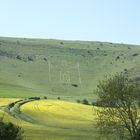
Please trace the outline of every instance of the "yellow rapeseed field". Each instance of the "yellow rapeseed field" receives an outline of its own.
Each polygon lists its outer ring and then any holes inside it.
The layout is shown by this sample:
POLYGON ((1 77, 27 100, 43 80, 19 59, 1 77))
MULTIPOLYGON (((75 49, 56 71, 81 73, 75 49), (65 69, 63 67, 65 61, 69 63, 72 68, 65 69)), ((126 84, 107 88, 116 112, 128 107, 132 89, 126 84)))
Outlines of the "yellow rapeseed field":
MULTIPOLYGON (((4 121, 8 122, 12 122, 17 125, 22 127, 24 131, 24 138, 27 140, 84 140, 86 139, 91 140, 95 137, 94 128, 93 124, 96 119, 96 114, 94 108, 94 107, 71 102, 64 101, 58 100, 40 100, 36 101, 33 101, 26 103, 20 107, 21 113, 27 117, 27 120, 18 119, 10 115, 1 109, 0 110, 0 117, 4 117, 4 121), (33 122, 32 123, 28 122, 28 117, 32 118, 33 122)), ((0 100, 0 106, 3 106, 16 101, 20 99, 7 98, 3 98, 1 99, 0 100)))
POLYGON ((0 107, 3 106, 7 105, 13 102, 20 100, 19 98, 0 98, 0 107))
POLYGON ((40 123, 42 123, 48 125, 60 127, 74 128, 78 128, 78 127, 82 128, 82 126, 87 125, 88 127, 92 127, 94 119, 95 121, 96 115, 93 106, 83 105, 81 104, 64 101, 58 100, 41 100, 39 101, 35 101, 27 103, 21 106, 21 110, 24 114, 28 115, 40 123))

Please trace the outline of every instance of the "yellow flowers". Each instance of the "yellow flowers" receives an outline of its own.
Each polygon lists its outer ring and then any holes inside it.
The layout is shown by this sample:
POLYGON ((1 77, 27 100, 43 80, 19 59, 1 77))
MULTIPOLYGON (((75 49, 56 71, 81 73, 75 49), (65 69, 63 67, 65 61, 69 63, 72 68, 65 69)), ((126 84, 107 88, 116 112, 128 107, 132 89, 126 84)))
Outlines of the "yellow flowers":
POLYGON ((47 124, 52 125, 56 125, 60 127, 64 126, 71 127, 79 127, 76 125, 90 125, 93 120, 94 116, 93 114, 95 113, 92 106, 83 105, 81 104, 64 101, 52 100, 42 100, 38 101, 35 101, 27 103, 22 106, 21 107, 21 111, 27 115, 31 116, 31 117, 37 121, 41 122, 47 125, 47 124))
POLYGON ((16 101, 21 100, 18 98, 0 98, 0 106, 4 106, 16 101))
MULTIPOLYGON (((24 131, 24 135, 27 140, 42 140, 41 138, 47 137, 48 140, 71 140, 71 137, 75 137, 79 136, 78 140, 82 138, 80 137, 88 138, 86 137, 91 137, 95 135, 95 134, 91 132, 94 131, 93 125, 93 121, 95 120, 96 114, 95 107, 76 103, 59 100, 38 100, 36 101, 32 101, 24 104, 20 106, 21 114, 18 114, 26 117, 23 118, 25 119, 19 118, 17 113, 17 118, 16 118, 7 113, 1 109, 0 112, 0 117, 4 117, 4 121, 12 122, 17 125, 22 127, 24 131), (33 120, 29 122, 28 123, 29 118, 33 120)), ((21 99, 5 98, 0 98, 0 106, 4 106, 21 99)))

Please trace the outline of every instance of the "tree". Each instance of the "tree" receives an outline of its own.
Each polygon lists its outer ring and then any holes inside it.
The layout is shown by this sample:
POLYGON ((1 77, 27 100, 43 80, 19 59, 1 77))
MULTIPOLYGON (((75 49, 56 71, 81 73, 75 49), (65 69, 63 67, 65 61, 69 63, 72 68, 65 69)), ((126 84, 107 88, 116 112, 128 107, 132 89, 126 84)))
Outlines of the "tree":
POLYGON ((82 102, 78 99, 76 100, 78 104, 79 103, 82 102))
POLYGON ((83 104, 88 105, 89 105, 89 103, 87 99, 83 99, 82 102, 83 104))
POLYGON ((47 96, 44 96, 44 99, 47 99, 47 96))
POLYGON ((2 117, 0 120, 0 140, 22 140, 23 139, 22 134, 23 132, 21 128, 17 126, 10 122, 4 122, 2 117))
POLYGON ((22 60, 22 57, 19 55, 18 54, 16 58, 19 60, 22 60))
POLYGON ((98 101, 98 105, 102 106, 97 109, 98 119, 97 125, 100 131, 103 136, 111 136, 112 138, 112 134, 117 137, 121 139, 138 140, 140 139, 140 117, 138 113, 139 112, 140 102, 140 89, 137 83, 132 81, 134 80, 128 78, 122 74, 117 74, 113 76, 106 77, 106 79, 102 81, 100 81, 97 87, 98 101))

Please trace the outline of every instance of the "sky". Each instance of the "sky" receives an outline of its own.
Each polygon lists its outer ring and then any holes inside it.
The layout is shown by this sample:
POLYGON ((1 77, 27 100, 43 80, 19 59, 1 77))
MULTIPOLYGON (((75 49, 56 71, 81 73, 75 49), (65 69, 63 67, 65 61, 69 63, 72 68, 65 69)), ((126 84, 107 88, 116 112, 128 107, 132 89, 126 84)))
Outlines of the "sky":
POLYGON ((76 40, 102 41, 111 42, 132 44, 140 44, 140 0, 0 0, 0 36, 16 37, 37 38, 49 38, 53 39, 76 40))

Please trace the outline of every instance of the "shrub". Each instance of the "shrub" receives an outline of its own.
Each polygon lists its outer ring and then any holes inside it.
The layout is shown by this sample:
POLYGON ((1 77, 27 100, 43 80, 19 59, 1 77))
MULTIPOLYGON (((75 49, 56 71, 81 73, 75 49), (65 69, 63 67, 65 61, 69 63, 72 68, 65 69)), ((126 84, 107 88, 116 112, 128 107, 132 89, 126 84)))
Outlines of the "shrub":
POLYGON ((115 60, 116 60, 116 61, 120 59, 120 56, 117 56, 115 60))
POLYGON ((47 99, 46 95, 45 97, 44 95, 44 99, 47 99))
POLYGON ((22 57, 19 55, 18 54, 16 58, 19 60, 22 60, 22 57))
POLYGON ((8 106, 8 108, 12 108, 15 104, 16 103, 10 103, 8 106))
POLYGON ((131 56, 137 56, 139 54, 137 53, 136 53, 131 56))
POLYGON ((83 99, 82 102, 83 104, 88 105, 89 105, 89 103, 87 99, 83 99))
POLYGON ((82 102, 78 99, 75 101, 78 103, 82 102))
POLYGON ((103 54, 103 56, 107 56, 107 54, 103 54))
POLYGON ((28 61, 34 61, 33 57, 29 56, 28 57, 28 61))
POLYGON ((123 70, 126 72, 129 70, 125 69, 123 70))
POLYGON ((91 105, 94 106, 98 106, 98 103, 96 102, 92 102, 91 105))
POLYGON ((90 54, 92 52, 88 51, 86 51, 90 54))
POLYGON ((62 98, 58 97, 56 98, 59 100, 62 98))
POLYGON ((59 43, 62 45, 65 43, 61 42, 59 43))
POLYGON ((29 97, 29 99, 41 100, 40 99, 40 97, 29 97))
POLYGON ((47 58, 44 57, 44 61, 47 61, 47 58))
POLYGON ((76 84, 70 84, 74 87, 78 87, 78 85, 76 84))
POLYGON ((6 123, 5 121, 4 123, 2 117, 0 120, 0 140, 22 140, 23 139, 22 134, 23 134, 23 130, 18 126, 17 126, 10 122, 6 123))

